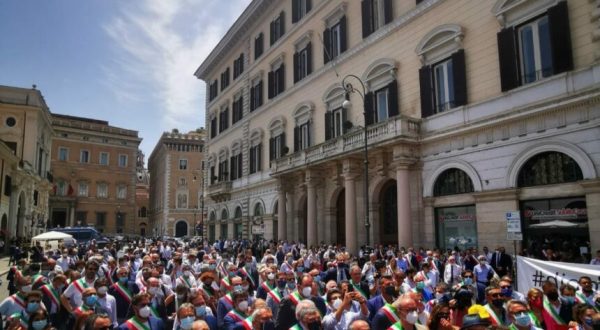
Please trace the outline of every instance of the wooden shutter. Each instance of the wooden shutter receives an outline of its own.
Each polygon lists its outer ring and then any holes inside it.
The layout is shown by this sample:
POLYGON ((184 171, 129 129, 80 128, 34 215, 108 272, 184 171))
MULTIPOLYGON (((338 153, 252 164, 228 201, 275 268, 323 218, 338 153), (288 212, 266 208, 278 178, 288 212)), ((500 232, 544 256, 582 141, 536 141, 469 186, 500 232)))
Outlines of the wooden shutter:
POLYGON ((254 148, 256 147, 251 147, 250 150, 250 173, 255 173, 255 155, 254 148))
POLYGON ((331 59, 330 57, 331 55, 331 30, 328 28, 326 28, 323 33, 323 52, 324 64, 328 63, 331 59))
POLYGON ((231 157, 230 158, 230 175, 232 180, 234 180, 236 179, 237 171, 235 171, 234 165, 235 161, 235 157, 233 156, 231 157))
POLYGON ((237 168, 238 172, 237 177, 240 178, 243 176, 242 159, 242 155, 240 152, 237 157, 238 166, 237 168))
POLYGON ((347 21, 346 16, 342 16, 340 19, 339 23, 340 27, 340 53, 346 52, 347 48, 347 21))
POLYGON ((280 29, 281 35, 282 37, 285 33, 285 13, 283 10, 280 14, 280 29))
POLYGON ((326 141, 331 139, 333 134, 332 130, 333 126, 332 127, 333 117, 333 113, 330 111, 326 111, 325 114, 325 139, 326 141))
POLYGON ((392 0, 384 0, 384 8, 385 24, 387 24, 393 21, 393 11, 392 0))
POLYGON ((567 1, 561 1, 556 5, 548 9, 548 13, 549 27, 552 51, 553 73, 556 74, 568 71, 573 70, 573 61, 571 40, 570 31, 570 25, 567 1))
POLYGON ((254 86, 250 88, 250 111, 253 111, 256 107, 255 92, 255 88, 254 86))
POLYGON ((312 44, 313 43, 309 42, 306 47, 307 64, 306 73, 307 76, 311 74, 312 72, 312 44))
POLYGON ((298 10, 299 4, 299 0, 292 0, 292 22, 293 24, 297 22, 299 19, 299 14, 298 10))
POLYGON ((272 162, 275 158, 275 138, 270 138, 269 141, 269 162, 272 162))
POLYGON ((210 169, 210 179, 209 177, 211 184, 214 184, 215 180, 215 166, 211 166, 210 169))
POLYGON ((501 90, 504 92, 510 90, 519 86, 519 81, 516 48, 514 27, 509 27, 502 30, 497 34, 497 38, 499 59, 499 64, 501 83, 501 90))
POLYGON ((268 74, 268 97, 269 99, 273 98, 274 94, 274 76, 275 72, 271 71, 268 74))
POLYGON ((263 82, 261 79, 260 81, 256 87, 257 89, 258 87, 258 95, 255 106, 256 108, 260 107, 263 103, 263 82))
POLYGON ((301 127, 298 126, 294 127, 294 152, 295 152, 299 151, 300 143, 300 128, 301 127))
POLYGON ((277 73, 279 77, 278 82, 278 86, 277 91, 278 89, 278 94, 282 93, 285 89, 285 77, 284 73, 285 71, 284 64, 281 64, 279 70, 278 68, 277 73))
POLYGON ((238 75, 242 74, 244 70, 244 60, 245 56, 244 53, 242 53, 240 54, 239 63, 239 71, 238 75))
POLYGON ((255 60, 261 55, 261 51, 259 47, 260 47, 260 38, 262 34, 262 33, 255 38, 254 45, 254 56, 255 60))
POLYGON ((275 27, 274 21, 273 20, 270 24, 270 43, 271 47, 273 45, 275 41, 274 37, 275 27))
POLYGON ((305 1, 306 5, 306 13, 308 13, 312 8, 312 2, 311 0, 307 0, 305 1))
POLYGON ((374 122, 374 96, 373 92, 370 92, 365 95, 364 103, 364 107, 366 126, 372 125, 374 122))
POLYGON ((348 130, 346 123, 348 121, 347 116, 347 109, 343 107, 341 108, 342 116, 342 133, 345 134, 348 130))
POLYGON ((433 97, 432 82, 431 67, 426 65, 422 67, 419 71, 420 88, 421 104, 421 118, 425 118, 433 114, 433 97))
POLYGON ((454 90, 454 97, 453 95, 454 106, 461 106, 467 104, 467 81, 466 76, 465 55, 464 48, 455 53, 451 55, 452 62, 454 90))
POLYGON ((297 52, 296 51, 293 55, 293 69, 294 83, 296 83, 299 79, 299 53, 297 52))
POLYGON ((258 171, 262 170, 262 143, 256 146, 257 150, 257 166, 256 170, 258 171))
POLYGON ((365 38, 369 36, 373 31, 372 30, 372 0, 362 0, 361 4, 362 24, 362 34, 363 38, 365 38))
POLYGON ((391 117, 395 116, 399 114, 398 93, 398 87, 397 80, 394 80, 387 85, 388 91, 388 100, 387 98, 388 104, 387 103, 388 108, 388 116, 391 117))
POLYGON ((285 132, 284 132, 280 134, 280 155, 282 156, 286 154, 284 151, 286 147, 286 145, 285 132))

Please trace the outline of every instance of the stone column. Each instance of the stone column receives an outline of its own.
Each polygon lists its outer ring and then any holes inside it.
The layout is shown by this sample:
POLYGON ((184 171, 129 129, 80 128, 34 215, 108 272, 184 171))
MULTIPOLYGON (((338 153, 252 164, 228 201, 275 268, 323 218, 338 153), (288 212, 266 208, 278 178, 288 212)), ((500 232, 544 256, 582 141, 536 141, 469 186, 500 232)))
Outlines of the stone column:
POLYGON ((316 179, 314 176, 314 172, 312 175, 309 170, 306 175, 307 197, 307 235, 306 240, 307 244, 307 248, 318 245, 317 230, 317 225, 316 221, 317 213, 316 186, 316 179))
POLYGON ((75 208, 72 202, 68 204, 69 222, 71 226, 75 226, 76 225, 75 218, 75 208))
POLYGON ((596 251, 600 248, 600 182, 599 178, 594 180, 587 180, 581 183, 584 189, 586 199, 588 219, 588 225, 590 237, 590 243, 591 249, 590 253, 594 256, 596 251))
POLYGON ((398 164, 396 167, 397 195, 398 231, 398 245, 406 247, 412 246, 413 243, 412 238, 412 227, 410 195, 409 183, 410 179, 409 173, 408 164, 398 164))
POLYGON ((345 197, 345 227, 346 247, 347 251, 357 255, 358 251, 357 244, 357 235, 356 206, 357 198, 356 200, 355 181, 355 175, 352 173, 345 173, 344 177, 345 197))
POLYGON ((287 240, 287 225, 286 218, 287 214, 286 209, 286 194, 284 185, 280 183, 278 194, 278 229, 277 227, 278 235, 278 240, 287 240))

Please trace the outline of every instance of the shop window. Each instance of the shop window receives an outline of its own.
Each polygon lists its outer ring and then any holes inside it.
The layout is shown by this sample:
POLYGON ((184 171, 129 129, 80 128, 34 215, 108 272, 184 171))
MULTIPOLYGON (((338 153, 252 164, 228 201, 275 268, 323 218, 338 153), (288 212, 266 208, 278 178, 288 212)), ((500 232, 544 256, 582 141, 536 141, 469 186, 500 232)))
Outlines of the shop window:
POLYGON ((236 223, 234 226, 234 231, 235 237, 233 238, 240 239, 241 239, 243 235, 243 224, 241 223, 236 223))
POLYGON ((572 158, 565 154, 557 152, 544 152, 533 157, 525 163, 519 172, 518 179, 518 187, 525 187, 572 182, 578 181, 583 179, 583 175, 580 167, 572 158))
POLYGON ((220 225, 221 229, 221 238, 223 239, 228 238, 228 224, 222 224, 220 225))
POLYGON ((472 247, 477 247, 477 236, 476 209, 473 204, 468 206, 459 206, 439 208, 435 208, 435 217, 437 246, 443 250, 458 247, 462 250, 472 247))
POLYGON ((474 188, 471 180, 469 176, 462 170, 453 168, 446 170, 439 175, 435 182, 434 189, 434 196, 441 196, 458 194, 469 193, 473 192, 474 188))

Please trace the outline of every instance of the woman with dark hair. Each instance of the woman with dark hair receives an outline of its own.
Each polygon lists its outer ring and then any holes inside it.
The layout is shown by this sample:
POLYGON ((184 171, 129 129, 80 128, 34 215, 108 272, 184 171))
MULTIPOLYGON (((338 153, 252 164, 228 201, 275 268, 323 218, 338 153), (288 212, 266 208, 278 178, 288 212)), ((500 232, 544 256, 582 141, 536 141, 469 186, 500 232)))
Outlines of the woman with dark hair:
POLYGON ((40 308, 30 316, 30 318, 28 322, 28 330, 44 330, 51 329, 53 328, 48 320, 48 313, 45 309, 41 308, 40 308))
POLYGON ((453 326, 451 322, 451 313, 449 305, 445 303, 438 303, 433 309, 430 315, 428 323, 428 328, 431 330, 448 330, 459 329, 459 327, 453 326))
POLYGON ((578 304, 573 307, 573 321, 569 325, 569 329, 576 330, 590 330, 594 329, 594 317, 597 312, 591 305, 583 304, 578 304))

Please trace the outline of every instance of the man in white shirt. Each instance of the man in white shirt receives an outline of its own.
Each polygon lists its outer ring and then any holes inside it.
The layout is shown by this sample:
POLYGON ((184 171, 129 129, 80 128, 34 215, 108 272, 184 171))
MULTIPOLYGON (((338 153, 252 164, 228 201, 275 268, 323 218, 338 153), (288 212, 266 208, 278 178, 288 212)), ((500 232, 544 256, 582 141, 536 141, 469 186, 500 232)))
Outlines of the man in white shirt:
POLYGON ((99 265, 95 260, 91 260, 86 263, 85 269, 84 276, 78 280, 71 283, 63 293, 60 298, 61 299, 61 303, 66 310, 70 313, 76 308, 81 306, 83 303, 82 299, 82 295, 83 291, 87 288, 93 288, 97 273, 99 269, 99 265))
POLYGON ((64 249, 60 258, 58 258, 56 262, 58 266, 59 266, 65 271, 68 269, 71 264, 74 264, 74 260, 73 259, 69 257, 67 249, 64 249))
POLYGON ((106 278, 100 278, 96 280, 94 285, 96 289, 98 300, 97 298, 97 303, 101 308, 104 313, 108 315, 114 328, 118 328, 117 314, 117 310, 116 301, 115 297, 107 293, 108 291, 108 282, 106 278))
POLYGON ((454 256, 450 256, 444 270, 444 282, 448 284, 451 287, 463 281, 461 275, 462 270, 460 266, 456 264, 456 260, 454 256))

